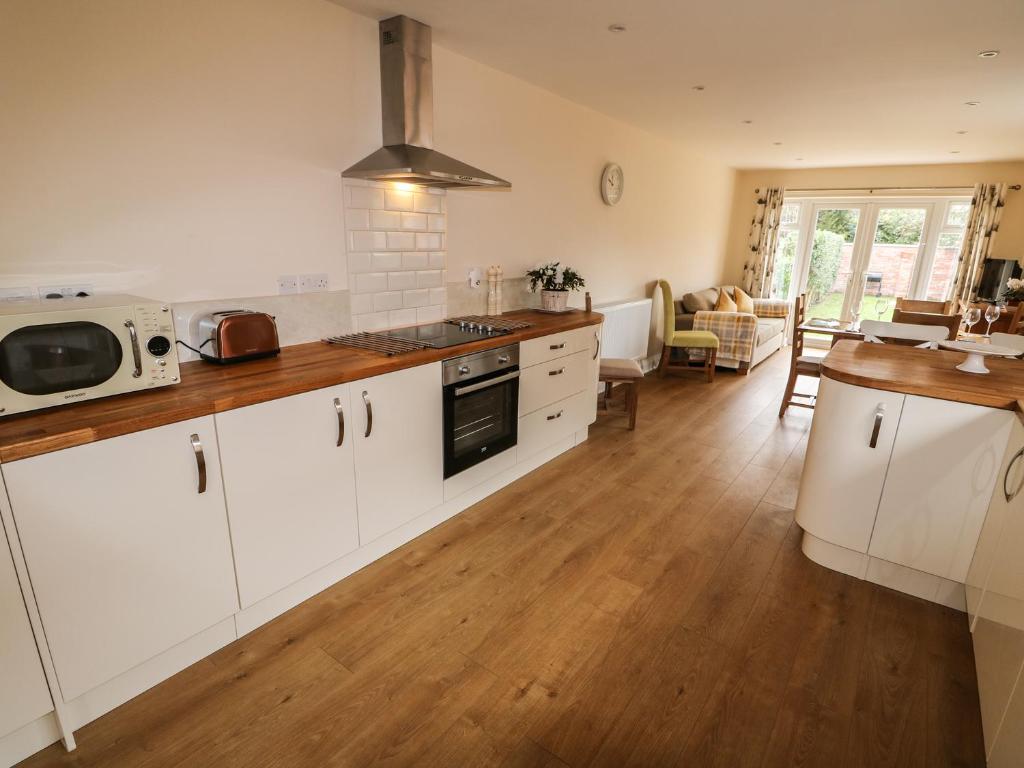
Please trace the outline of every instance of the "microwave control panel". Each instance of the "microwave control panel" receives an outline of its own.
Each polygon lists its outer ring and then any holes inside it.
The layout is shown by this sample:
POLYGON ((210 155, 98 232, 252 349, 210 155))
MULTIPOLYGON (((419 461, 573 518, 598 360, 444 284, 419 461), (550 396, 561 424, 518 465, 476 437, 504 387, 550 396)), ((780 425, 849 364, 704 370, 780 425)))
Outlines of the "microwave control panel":
POLYGON ((141 376, 148 387, 156 387, 177 383, 180 379, 180 374, 175 344, 172 314, 168 305, 147 303, 134 305, 135 321, 141 358, 141 376))

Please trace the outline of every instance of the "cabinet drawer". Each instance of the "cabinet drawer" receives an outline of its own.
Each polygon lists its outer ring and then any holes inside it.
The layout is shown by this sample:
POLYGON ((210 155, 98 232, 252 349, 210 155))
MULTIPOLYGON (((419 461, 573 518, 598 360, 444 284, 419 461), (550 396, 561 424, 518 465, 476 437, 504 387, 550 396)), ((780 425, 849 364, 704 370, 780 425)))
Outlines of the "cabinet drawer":
POLYGON ((523 416, 575 394, 584 388, 584 380, 588 367, 588 359, 586 351, 533 366, 522 371, 520 379, 519 415, 523 416))
POLYGON ((540 409, 519 419, 517 454, 519 460, 526 458, 548 447, 573 434, 583 426, 586 393, 580 392, 570 397, 540 409))
POLYGON ((568 355, 578 351, 579 336, 575 330, 563 332, 525 341, 520 343, 520 367, 525 368, 568 355))

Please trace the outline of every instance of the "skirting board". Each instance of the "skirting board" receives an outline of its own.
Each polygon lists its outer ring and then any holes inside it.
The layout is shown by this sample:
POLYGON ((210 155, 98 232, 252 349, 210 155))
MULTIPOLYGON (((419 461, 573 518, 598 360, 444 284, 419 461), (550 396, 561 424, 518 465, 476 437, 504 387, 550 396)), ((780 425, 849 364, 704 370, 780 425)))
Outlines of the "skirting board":
POLYGON ((810 560, 829 569, 880 585, 964 612, 966 608, 964 585, 960 583, 883 560, 830 543, 814 536, 805 531, 802 539, 801 550, 810 560))
POLYGON ((0 765, 5 767, 12 766, 30 756, 36 752, 60 740, 61 733, 53 713, 51 712, 0 738, 0 765))

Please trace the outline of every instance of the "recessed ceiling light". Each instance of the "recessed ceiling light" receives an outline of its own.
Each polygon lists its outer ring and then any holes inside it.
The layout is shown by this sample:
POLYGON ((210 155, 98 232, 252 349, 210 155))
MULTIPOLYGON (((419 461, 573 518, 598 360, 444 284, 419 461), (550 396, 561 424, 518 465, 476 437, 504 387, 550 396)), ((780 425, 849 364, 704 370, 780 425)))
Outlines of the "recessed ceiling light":
POLYGON ((743 124, 748 125, 753 123, 753 120, 747 119, 741 121, 742 123, 743 124))
POLYGON ((608 26, 608 31, 615 33, 620 33, 626 31, 627 27, 623 24, 619 23, 614 23, 608 26))
POLYGON ((775 146, 782 146, 782 142, 778 141, 772 143, 775 146))
POLYGON ((977 101, 968 101, 964 103, 967 106, 975 107, 973 106, 979 106, 981 102, 977 101))
POLYGON ((803 161, 803 158, 801 157, 797 157, 793 159, 796 161, 803 161))
POLYGON ((1000 52, 997 50, 986 50, 978 53, 977 55, 979 58, 988 59, 994 58, 998 56, 1000 52))
POLYGON ((703 85, 694 85, 693 87, 692 85, 692 90, 700 92, 705 90, 705 86, 703 85))
POLYGON ((964 135, 968 133, 968 131, 966 130, 960 130, 956 131, 956 134, 960 135, 964 135))
POLYGON ((958 154, 961 152, 958 150, 952 150, 951 149, 950 154, 958 154))

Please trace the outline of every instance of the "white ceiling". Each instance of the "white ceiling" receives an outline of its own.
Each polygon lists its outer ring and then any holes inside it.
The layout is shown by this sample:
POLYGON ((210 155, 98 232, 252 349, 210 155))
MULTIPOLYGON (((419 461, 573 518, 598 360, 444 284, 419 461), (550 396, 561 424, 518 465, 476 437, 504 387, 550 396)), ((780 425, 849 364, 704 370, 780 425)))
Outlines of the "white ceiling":
POLYGON ((741 168, 965 162, 1024 158, 1024 0, 674 0, 333 0, 346 8, 379 19, 401 12, 433 26, 435 43, 600 111, 689 146, 741 168), (613 23, 625 23, 628 31, 613 35, 606 28, 613 23), (997 59, 979 59, 978 51, 1000 49, 997 59))

